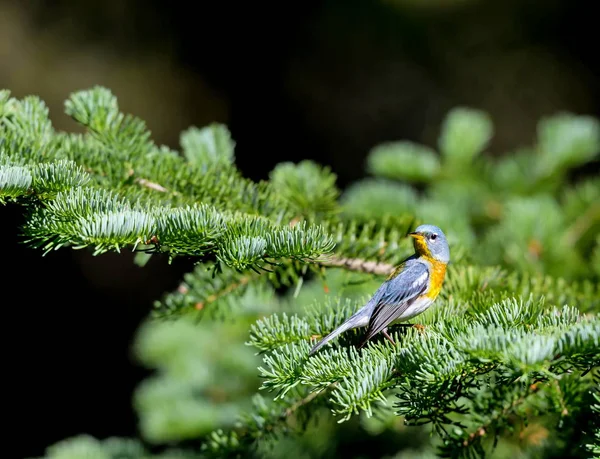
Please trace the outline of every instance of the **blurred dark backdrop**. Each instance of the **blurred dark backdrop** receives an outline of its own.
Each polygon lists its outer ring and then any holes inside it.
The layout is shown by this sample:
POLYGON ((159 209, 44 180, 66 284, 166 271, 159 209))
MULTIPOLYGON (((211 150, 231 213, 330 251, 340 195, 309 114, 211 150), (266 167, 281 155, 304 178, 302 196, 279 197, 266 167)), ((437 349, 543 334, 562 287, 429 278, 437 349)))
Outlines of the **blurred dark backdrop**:
MULTIPOLYGON (((70 92, 101 84, 117 94, 121 108, 146 120, 156 141, 178 149, 179 133, 191 125, 201 126, 212 121, 227 123, 235 140, 237 164, 252 179, 266 178, 276 162, 310 158, 333 167, 341 187, 364 175, 364 159, 371 147, 385 140, 409 139, 435 146, 440 122, 447 110, 460 103, 489 111, 497 129, 489 154, 499 154, 532 142, 539 117, 563 110, 599 116, 599 76, 594 17, 581 1, 391 0, 335 0, 323 2, 260 4, 228 1, 210 2, 107 0, 98 3, 73 0, 0 2, 0 88, 11 89, 13 96, 38 95, 47 103, 57 129, 79 129, 63 112, 63 103, 70 92)), ((9 387, 6 416, 15 432, 7 440, 16 457, 41 455, 47 445, 82 431, 101 438, 112 435, 135 436, 136 420, 131 408, 131 392, 145 373, 131 362, 129 347, 134 332, 156 298, 174 287, 192 262, 184 260, 168 266, 165 259, 155 259, 143 269, 133 265, 128 254, 91 257, 89 253, 63 250, 41 257, 41 253, 19 244, 20 208, 0 208, 0 237, 4 244, 2 273, 6 366, 3 373, 9 387)))

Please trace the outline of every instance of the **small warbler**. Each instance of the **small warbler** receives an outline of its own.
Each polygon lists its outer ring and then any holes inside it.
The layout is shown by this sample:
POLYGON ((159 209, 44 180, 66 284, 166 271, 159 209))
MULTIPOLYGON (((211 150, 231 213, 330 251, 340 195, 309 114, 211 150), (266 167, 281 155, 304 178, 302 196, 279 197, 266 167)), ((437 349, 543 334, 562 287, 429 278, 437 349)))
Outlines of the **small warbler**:
POLYGON ((414 238, 415 253, 399 264, 368 302, 345 322, 325 337, 314 346, 308 355, 312 355, 329 341, 345 331, 359 327, 367 327, 366 335, 360 347, 380 331, 389 341, 394 342, 387 332, 388 326, 395 322, 403 322, 414 317, 428 309, 437 297, 441 289, 445 276, 447 264, 450 260, 450 252, 446 237, 439 227, 432 225, 421 225, 408 235, 414 238))

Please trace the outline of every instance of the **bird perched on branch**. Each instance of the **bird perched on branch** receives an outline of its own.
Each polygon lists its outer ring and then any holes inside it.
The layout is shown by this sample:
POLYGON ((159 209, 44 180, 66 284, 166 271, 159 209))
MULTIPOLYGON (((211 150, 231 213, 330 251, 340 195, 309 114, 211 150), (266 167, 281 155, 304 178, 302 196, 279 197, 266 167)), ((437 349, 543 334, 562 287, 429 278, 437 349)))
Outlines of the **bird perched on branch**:
POLYGON ((421 225, 408 235, 414 238, 415 254, 407 258, 396 268, 379 288, 368 302, 345 322, 315 345, 308 355, 312 355, 325 344, 345 331, 359 327, 367 327, 366 335, 361 347, 380 331, 389 341, 394 342, 387 332, 388 326, 395 322, 403 322, 414 317, 428 309, 437 297, 441 290, 450 256, 449 248, 445 234, 435 225, 421 225))

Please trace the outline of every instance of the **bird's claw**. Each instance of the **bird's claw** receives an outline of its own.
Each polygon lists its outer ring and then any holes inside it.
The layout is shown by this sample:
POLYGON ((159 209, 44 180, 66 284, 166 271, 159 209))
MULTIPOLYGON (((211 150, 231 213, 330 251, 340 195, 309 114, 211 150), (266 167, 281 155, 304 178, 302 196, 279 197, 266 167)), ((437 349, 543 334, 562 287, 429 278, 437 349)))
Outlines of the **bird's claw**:
POLYGON ((420 333, 424 333, 425 327, 424 325, 420 324, 413 324, 412 327, 416 328, 420 333))

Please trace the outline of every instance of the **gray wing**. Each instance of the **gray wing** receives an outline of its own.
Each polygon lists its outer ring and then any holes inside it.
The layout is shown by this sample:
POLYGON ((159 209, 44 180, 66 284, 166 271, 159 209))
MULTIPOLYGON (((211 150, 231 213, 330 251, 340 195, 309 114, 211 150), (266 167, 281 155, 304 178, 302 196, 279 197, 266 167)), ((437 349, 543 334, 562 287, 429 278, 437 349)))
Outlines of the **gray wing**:
POLYGON ((365 338, 365 342, 384 329, 392 322, 402 315, 415 299, 425 292, 429 279, 429 272, 426 265, 420 262, 414 262, 406 265, 404 269, 395 277, 385 282, 385 286, 378 295, 378 299, 371 315, 365 338))

